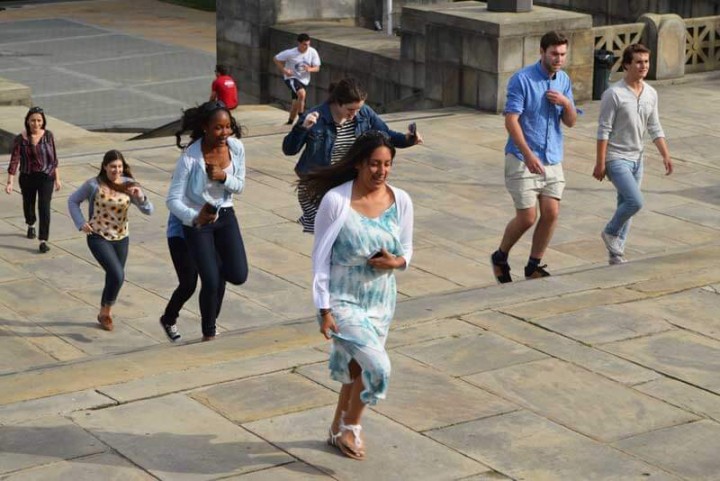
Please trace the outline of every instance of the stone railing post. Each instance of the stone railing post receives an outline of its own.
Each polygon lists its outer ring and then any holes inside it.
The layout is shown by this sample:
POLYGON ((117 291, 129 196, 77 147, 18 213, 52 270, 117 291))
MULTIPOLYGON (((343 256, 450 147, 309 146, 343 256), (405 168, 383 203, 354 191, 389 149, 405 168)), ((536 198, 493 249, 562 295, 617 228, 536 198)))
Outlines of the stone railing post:
POLYGON ((649 13, 641 16, 637 22, 644 22, 643 42, 652 52, 648 78, 658 80, 679 78, 684 76, 685 72, 686 48, 686 30, 684 21, 680 16, 673 14, 666 14, 662 15, 649 13))

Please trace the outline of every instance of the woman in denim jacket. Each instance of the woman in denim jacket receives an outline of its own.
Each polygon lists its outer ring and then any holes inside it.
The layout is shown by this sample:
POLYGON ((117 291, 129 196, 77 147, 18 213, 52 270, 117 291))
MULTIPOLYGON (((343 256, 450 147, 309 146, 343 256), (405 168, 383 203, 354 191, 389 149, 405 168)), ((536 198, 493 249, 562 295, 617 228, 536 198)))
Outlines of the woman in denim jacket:
POLYGON ((166 200, 167 208, 183 223, 183 233, 189 251, 197 267, 201 282, 199 299, 202 322, 203 341, 213 340, 217 333, 216 319, 220 309, 225 281, 239 286, 247 280, 248 266, 243 242, 233 207, 233 194, 238 194, 243 190, 245 179, 245 157, 243 144, 239 139, 241 131, 227 107, 220 101, 210 101, 198 107, 184 111, 181 130, 176 134, 178 147, 185 148, 180 142, 180 133, 190 131, 191 142, 184 150, 176 166, 166 200))
MULTIPOLYGON (((422 143, 422 137, 415 132, 403 133, 391 130, 387 125, 369 106, 365 105, 367 93, 361 84, 354 78, 345 78, 330 87, 330 94, 328 100, 322 104, 311 109, 301 117, 284 139, 282 147, 284 155, 294 155, 304 149, 295 167, 296 174, 300 176, 314 169, 325 167, 340 160, 349 149, 357 137, 368 130, 377 130, 387 133, 394 147, 403 148, 422 143)), ((303 214, 297 221, 303 226, 303 232, 313 233, 315 216, 318 206, 308 198, 302 185, 298 185, 298 198, 303 214)))

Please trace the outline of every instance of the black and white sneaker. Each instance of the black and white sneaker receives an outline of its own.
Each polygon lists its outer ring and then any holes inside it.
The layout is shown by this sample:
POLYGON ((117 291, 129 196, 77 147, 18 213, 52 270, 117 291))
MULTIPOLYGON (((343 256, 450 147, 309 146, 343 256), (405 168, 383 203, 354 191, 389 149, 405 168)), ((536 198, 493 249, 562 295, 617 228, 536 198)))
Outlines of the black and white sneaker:
POLYGON ((164 323, 162 317, 160 319, 160 323, 166 335, 171 342, 176 342, 182 337, 178 330, 177 325, 173 324, 174 325, 169 325, 164 323))

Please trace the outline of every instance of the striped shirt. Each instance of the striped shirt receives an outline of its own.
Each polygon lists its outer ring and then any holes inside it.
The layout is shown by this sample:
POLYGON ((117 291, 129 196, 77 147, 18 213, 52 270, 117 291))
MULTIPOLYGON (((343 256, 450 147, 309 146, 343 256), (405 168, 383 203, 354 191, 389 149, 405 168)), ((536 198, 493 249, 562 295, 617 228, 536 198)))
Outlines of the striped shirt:
POLYGON ((337 132, 335 142, 334 142, 331 154, 331 165, 341 160, 342 158, 347 152, 355 141, 355 132, 357 124, 357 119, 353 117, 352 121, 348 121, 337 127, 337 132))
POLYGON ((16 136, 13 142, 8 170, 9 175, 15 175, 19 167, 20 174, 44 173, 51 177, 55 177, 55 170, 58 165, 53 135, 49 130, 45 130, 45 132, 36 145, 33 145, 28 137, 24 133, 16 136))

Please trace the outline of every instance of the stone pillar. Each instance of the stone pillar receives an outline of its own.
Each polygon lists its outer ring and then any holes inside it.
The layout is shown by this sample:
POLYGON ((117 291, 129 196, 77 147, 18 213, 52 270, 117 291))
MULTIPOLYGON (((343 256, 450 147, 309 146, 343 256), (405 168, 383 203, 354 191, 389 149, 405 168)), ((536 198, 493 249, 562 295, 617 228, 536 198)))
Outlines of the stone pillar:
POLYGON ((644 14, 637 20, 645 24, 643 35, 643 44, 652 51, 648 78, 658 80, 679 78, 685 75, 686 40, 686 29, 682 18, 674 14, 659 15, 655 14, 644 14))
POLYGON ((487 7, 489 11, 506 12, 527 12, 532 10, 533 0, 488 0, 487 7))
POLYGON ((496 112, 504 109, 507 83, 511 75, 522 67, 536 62, 539 58, 540 38, 548 31, 557 30, 566 34, 570 40, 568 61, 566 70, 572 79, 576 101, 591 99, 592 87, 593 53, 592 18, 588 15, 536 6, 532 12, 518 13, 490 12, 485 3, 468 1, 435 8, 421 7, 405 7, 403 11, 402 61, 408 60, 408 54, 413 53, 414 71, 424 73, 424 81, 417 82, 417 86, 423 89, 426 98, 446 106, 459 104, 496 112), (417 47, 424 48, 424 55, 418 55, 417 47))

